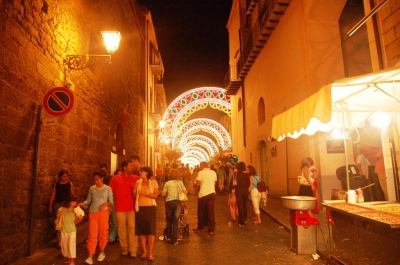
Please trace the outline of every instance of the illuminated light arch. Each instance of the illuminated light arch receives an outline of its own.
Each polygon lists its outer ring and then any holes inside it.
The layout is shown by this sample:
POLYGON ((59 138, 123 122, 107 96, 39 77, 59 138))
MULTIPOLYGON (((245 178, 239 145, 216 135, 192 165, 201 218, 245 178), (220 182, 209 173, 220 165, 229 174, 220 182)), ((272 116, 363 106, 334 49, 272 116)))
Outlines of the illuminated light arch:
POLYGON ((164 123, 163 132, 163 138, 166 139, 172 140, 176 134, 176 132, 186 121, 189 116, 195 112, 208 106, 215 109, 221 110, 230 116, 231 112, 230 96, 225 94, 225 89, 216 87, 200 87, 188 91, 182 94, 171 103, 164 114, 162 121, 164 123))
POLYGON ((184 159, 189 158, 193 158, 199 161, 205 161, 204 158, 196 154, 192 153, 188 154, 187 154, 182 157, 184 159))
POLYGON ((216 130, 211 127, 206 127, 196 126, 186 130, 185 129, 183 134, 180 134, 174 139, 173 144, 173 148, 176 146, 180 146, 184 143, 187 142, 186 139, 196 133, 200 131, 204 131, 209 133, 217 140, 217 144, 222 147, 224 142, 224 141, 223 137, 219 134, 217 130, 216 130))
POLYGON ((212 157, 214 156, 214 152, 212 147, 207 143, 203 141, 200 141, 196 142, 190 142, 188 143, 184 146, 181 148, 196 147, 201 146, 205 148, 208 154, 208 157, 212 157))
POLYGON ((180 128, 175 137, 172 143, 173 148, 176 145, 180 145, 180 141, 184 140, 187 137, 197 132, 201 131, 205 131, 211 134, 215 137, 217 141, 219 146, 224 150, 231 148, 231 140, 229 134, 226 130, 222 125, 215 121, 210 119, 203 118, 201 119, 194 119, 187 122, 180 128))
POLYGON ((181 149, 182 152, 184 153, 188 152, 189 153, 193 152, 202 154, 203 158, 204 156, 204 161, 209 161, 210 159, 209 154, 203 149, 199 147, 194 146, 190 146, 185 149, 181 149))
POLYGON ((205 136, 199 135, 193 135, 186 138, 185 137, 185 141, 181 141, 182 145, 181 144, 178 148, 182 150, 183 149, 187 148, 188 146, 192 146, 197 144, 200 145, 204 146, 207 150, 210 156, 210 157, 214 157, 218 152, 218 148, 216 144, 209 138, 205 136))
POLYGON ((191 165, 193 167, 200 164, 201 161, 198 160, 192 157, 187 157, 189 158, 182 158, 181 161, 182 163, 191 165))
POLYGON ((188 152, 184 152, 183 158, 184 157, 191 156, 195 156, 202 160, 202 161, 206 161, 206 156, 205 156, 201 153, 197 151, 190 151, 188 152))
POLYGON ((182 157, 182 158, 189 157, 194 157, 200 160, 201 161, 203 161, 205 158, 201 153, 197 152, 193 152, 195 151, 192 152, 184 153, 182 157))

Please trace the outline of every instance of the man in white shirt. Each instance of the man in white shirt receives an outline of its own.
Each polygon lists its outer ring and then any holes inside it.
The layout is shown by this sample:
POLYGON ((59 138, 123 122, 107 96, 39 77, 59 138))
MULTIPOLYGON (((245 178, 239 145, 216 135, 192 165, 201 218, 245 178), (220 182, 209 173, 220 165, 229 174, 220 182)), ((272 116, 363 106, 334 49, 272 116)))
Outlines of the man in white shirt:
POLYGON ((217 176, 215 172, 209 168, 207 162, 201 162, 200 165, 201 171, 199 171, 196 181, 195 186, 200 188, 198 195, 199 196, 198 203, 198 212, 197 210, 198 218, 198 224, 197 228, 193 229, 194 232, 203 232, 204 226, 208 225, 208 231, 210 235, 215 235, 215 215, 214 211, 215 199, 215 187, 217 180, 217 176))

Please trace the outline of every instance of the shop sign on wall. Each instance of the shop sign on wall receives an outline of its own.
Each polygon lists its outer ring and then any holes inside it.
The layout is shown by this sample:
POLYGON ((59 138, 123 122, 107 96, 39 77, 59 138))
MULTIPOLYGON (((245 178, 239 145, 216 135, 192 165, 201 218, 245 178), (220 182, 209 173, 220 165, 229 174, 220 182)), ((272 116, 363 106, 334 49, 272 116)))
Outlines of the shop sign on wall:
POLYGON ((345 152, 344 147, 344 143, 343 139, 338 139, 336 140, 328 140, 326 141, 327 153, 343 153, 345 152))

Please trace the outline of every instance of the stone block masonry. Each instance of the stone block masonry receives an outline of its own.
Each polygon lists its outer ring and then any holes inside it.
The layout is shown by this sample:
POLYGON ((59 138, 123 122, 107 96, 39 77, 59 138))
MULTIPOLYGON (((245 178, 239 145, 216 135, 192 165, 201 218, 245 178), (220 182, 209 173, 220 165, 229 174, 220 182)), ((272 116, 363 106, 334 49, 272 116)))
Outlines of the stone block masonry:
MULTIPOLYGON (((29 254, 30 236, 34 238, 33 250, 54 244, 55 233, 51 216, 48 212, 49 199, 59 171, 63 169, 69 170, 79 198, 85 200, 89 186, 93 185, 92 174, 102 162, 110 165, 111 152, 115 145, 119 162, 133 154, 145 157, 142 117, 145 108, 143 96, 144 70, 144 36, 138 18, 142 15, 131 0, 120 0, 117 5, 105 0, 91 1, 36 0, 34 1, 0 0, 0 185, 3 189, 0 193, 0 264, 6 264, 29 254), (75 97, 75 104, 71 112, 63 117, 57 117, 58 125, 41 127, 37 181, 33 183, 33 175, 36 131, 36 123, 39 107, 47 90, 69 83, 75 97), (81 70, 67 72, 63 61, 67 54, 106 54, 101 35, 101 30, 120 30, 122 37, 120 48, 113 56, 111 65, 100 64, 81 70), (125 127, 118 123, 126 106, 127 123, 125 127), (34 234, 30 234, 31 217, 34 219, 34 234), (38 205, 31 205, 32 196, 36 197, 38 205), (32 194, 32 185, 37 185, 36 194, 32 194), (120 136, 117 140, 114 135, 120 136)), ((50 117, 43 109, 42 118, 50 117)))

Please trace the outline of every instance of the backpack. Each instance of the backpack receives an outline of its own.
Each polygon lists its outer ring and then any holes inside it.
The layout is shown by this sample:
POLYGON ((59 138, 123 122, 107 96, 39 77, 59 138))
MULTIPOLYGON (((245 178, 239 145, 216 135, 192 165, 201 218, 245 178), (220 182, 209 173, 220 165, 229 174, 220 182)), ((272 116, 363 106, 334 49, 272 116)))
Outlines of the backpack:
POLYGON ((267 187, 266 183, 262 180, 257 183, 257 188, 259 192, 266 192, 267 188, 267 187))

